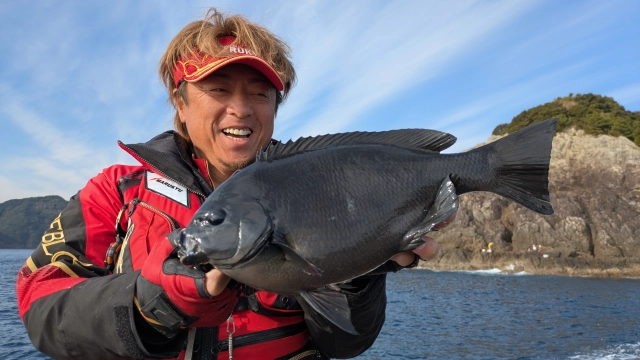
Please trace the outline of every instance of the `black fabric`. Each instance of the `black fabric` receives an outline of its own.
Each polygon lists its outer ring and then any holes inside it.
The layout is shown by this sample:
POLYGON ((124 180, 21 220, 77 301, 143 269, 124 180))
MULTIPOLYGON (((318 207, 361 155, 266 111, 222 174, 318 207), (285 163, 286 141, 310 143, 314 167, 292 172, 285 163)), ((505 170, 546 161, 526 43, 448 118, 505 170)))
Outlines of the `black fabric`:
POLYGON ((72 197, 69 202, 66 209, 62 213, 61 220, 65 233, 66 245, 71 247, 83 255, 86 251, 86 228, 84 223, 84 219, 82 215, 82 207, 79 198, 81 194, 78 193, 72 197), (79 234, 73 234, 76 230, 79 234), (79 241, 73 241, 77 239, 79 241))
POLYGON ((130 347, 133 343, 130 335, 137 333, 131 320, 134 309, 133 299, 138 272, 121 274, 93 278, 82 282, 65 291, 60 291, 34 301, 30 309, 23 317, 29 337, 36 347, 45 354, 56 359, 95 359, 138 358, 141 351, 145 357, 155 356, 143 349, 135 351, 130 347), (100 334, 100 341, 96 341, 96 334, 100 334), (53 329, 48 331, 42 329, 53 329))
POLYGON ((169 338, 173 338, 177 334, 181 332, 180 327, 193 323, 197 319, 189 316, 178 309, 170 300, 161 286, 151 283, 142 276, 139 276, 136 283, 136 287, 137 299, 140 307, 140 311, 147 317, 158 322, 164 326, 150 324, 157 330, 169 338))
POLYGON ((351 312, 351 320, 359 335, 352 335, 330 323, 331 331, 328 332, 317 326, 314 321, 305 314, 305 319, 314 344, 323 355, 332 358, 351 358, 359 355, 372 346, 385 321, 386 299, 386 275, 366 275, 355 279, 344 285, 340 285, 341 289, 345 291, 351 312))
MULTIPOLYGON (((135 332, 132 336, 137 340, 137 344, 140 349, 151 349, 154 357, 177 357, 182 349, 186 344, 188 333, 186 330, 177 333, 173 338, 169 339, 150 325, 134 307, 133 312, 133 320, 135 332)), ((149 353, 149 350, 144 353, 149 353)))
MULTIPOLYGON (((75 260, 87 264, 92 264, 84 255, 86 248, 86 227, 82 213, 82 207, 80 202, 78 193, 71 198, 67 206, 55 220, 51 224, 44 234, 41 242, 31 256, 36 266, 40 267, 53 262, 51 260, 67 262, 73 265, 75 260)), ((74 271, 79 275, 82 271, 83 277, 90 277, 109 274, 107 270, 101 267, 93 265, 88 265, 86 269, 82 269, 78 266, 73 266, 74 271)))
POLYGON ((130 315, 131 307, 123 306, 116 306, 114 309, 116 331, 123 344, 123 347, 128 354, 133 358, 138 359, 143 359, 144 355, 140 349, 137 339, 133 331, 131 326, 134 321, 130 315))
POLYGON ((212 327, 210 328, 197 328, 195 336, 192 357, 193 360, 213 360, 217 358, 217 353, 214 353, 212 350, 217 342, 218 336, 218 327, 212 327))

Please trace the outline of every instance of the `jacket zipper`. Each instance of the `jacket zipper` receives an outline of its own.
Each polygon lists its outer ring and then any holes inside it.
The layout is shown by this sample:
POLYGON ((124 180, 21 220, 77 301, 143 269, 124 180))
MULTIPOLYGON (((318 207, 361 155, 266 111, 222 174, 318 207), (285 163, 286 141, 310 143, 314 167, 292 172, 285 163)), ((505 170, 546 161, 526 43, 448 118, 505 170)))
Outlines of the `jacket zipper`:
MULTIPOLYGON (((233 347, 236 348, 275 340, 295 335, 301 333, 307 328, 304 322, 297 323, 272 329, 256 332, 234 337, 233 342, 233 347)), ((228 351, 229 344, 228 340, 220 340, 217 345, 218 354, 221 352, 228 351)))

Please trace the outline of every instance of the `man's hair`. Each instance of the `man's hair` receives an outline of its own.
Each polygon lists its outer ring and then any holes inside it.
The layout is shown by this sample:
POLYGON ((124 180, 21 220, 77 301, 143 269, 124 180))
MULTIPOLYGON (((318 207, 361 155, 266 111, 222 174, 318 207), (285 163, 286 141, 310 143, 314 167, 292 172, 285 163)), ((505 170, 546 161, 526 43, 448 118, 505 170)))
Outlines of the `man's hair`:
MULTIPOLYGON (((218 38, 222 36, 234 36, 239 44, 254 51, 257 55, 267 61, 276 71, 282 80, 284 88, 281 94, 276 88, 276 112, 280 104, 287 96, 294 84, 296 79, 295 71, 290 59, 290 49, 287 44, 265 28, 249 21, 241 15, 225 16, 214 8, 210 8, 204 20, 192 22, 183 28, 171 41, 161 58, 159 64, 159 70, 160 76, 168 91, 171 104, 176 107, 175 99, 173 95, 176 86, 174 80, 174 67, 178 60, 192 55, 197 51, 216 57, 224 57, 230 55, 229 50, 218 43, 218 38)), ((179 134, 186 139, 190 140, 185 124, 181 123, 177 109, 174 118, 174 127, 179 134)), ((186 104, 186 82, 182 81, 178 86, 177 94, 186 104)))

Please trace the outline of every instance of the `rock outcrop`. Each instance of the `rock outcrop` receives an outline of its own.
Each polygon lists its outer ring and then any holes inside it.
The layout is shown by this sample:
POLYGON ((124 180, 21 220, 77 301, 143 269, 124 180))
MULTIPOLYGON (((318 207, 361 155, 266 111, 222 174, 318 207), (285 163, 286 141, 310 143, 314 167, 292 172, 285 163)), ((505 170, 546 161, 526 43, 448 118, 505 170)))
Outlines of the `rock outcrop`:
MULTIPOLYGON (((489 193, 472 193, 461 196, 460 209, 455 223, 438 233, 431 233, 441 246, 438 258, 420 265, 428 268, 444 270, 462 269, 467 270, 498 268, 508 272, 601 276, 640 276, 640 148, 626 138, 603 135, 593 136, 572 129, 558 134, 554 137, 550 171, 550 194, 555 213, 549 216, 540 215, 497 195, 489 193), (491 253, 487 251, 491 242, 491 253)), ((488 141, 498 139, 493 136, 488 141)))

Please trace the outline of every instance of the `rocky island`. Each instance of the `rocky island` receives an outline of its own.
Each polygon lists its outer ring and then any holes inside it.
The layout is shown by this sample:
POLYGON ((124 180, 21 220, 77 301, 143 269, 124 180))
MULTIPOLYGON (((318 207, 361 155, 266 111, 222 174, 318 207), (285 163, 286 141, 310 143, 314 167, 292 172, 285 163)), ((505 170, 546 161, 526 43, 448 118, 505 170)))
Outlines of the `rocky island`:
MULTIPOLYGON (((554 138, 549 175, 550 201, 556 213, 549 216, 540 215, 497 195, 486 193, 472 193, 461 196, 457 219, 452 225, 433 236, 441 245, 437 259, 421 263, 423 267, 438 270, 462 270, 499 269, 505 272, 524 272, 538 274, 614 277, 640 277, 640 147, 627 137, 599 134, 572 126, 558 132, 554 138)), ((576 106, 582 99, 571 96, 554 101, 566 107, 576 106)), ((639 113, 631 113, 632 125, 638 126, 639 113)), ((557 117, 562 114, 545 114, 541 116, 557 117)), ((493 141, 501 136, 491 136, 488 141, 493 141)))

